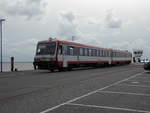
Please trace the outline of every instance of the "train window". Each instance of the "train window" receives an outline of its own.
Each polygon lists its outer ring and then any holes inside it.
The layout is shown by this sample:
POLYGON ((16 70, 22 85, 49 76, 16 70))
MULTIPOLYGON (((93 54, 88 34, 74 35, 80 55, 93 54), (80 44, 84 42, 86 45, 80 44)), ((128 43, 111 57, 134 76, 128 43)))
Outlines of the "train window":
POLYGON ((116 57, 118 57, 118 52, 116 52, 116 57))
POLYGON ((101 58, 103 55, 103 50, 101 50, 101 58))
POLYGON ((67 45, 67 55, 70 55, 69 51, 70 53, 69 48, 67 45))
POLYGON ((91 48, 91 56, 93 56, 93 50, 91 48))
POLYGON ((67 55, 67 46, 65 45, 63 45, 63 54, 66 55, 67 55))
POLYGON ((93 49, 93 56, 95 56, 95 49, 93 49))
POLYGON ((102 58, 102 54, 103 54, 101 49, 100 51, 100 55, 102 58))
POLYGON ((106 51, 106 57, 108 57, 108 51, 106 51))
POLYGON ((106 51, 102 50, 102 54, 103 52, 102 56, 105 57, 105 52, 106 51))
POLYGON ((108 51, 108 57, 111 57, 110 51, 108 51))
POLYGON ((88 56, 88 49, 86 47, 84 52, 85 54, 85 56, 88 56))
POLYGON ((78 55, 78 48, 76 47, 74 47, 73 51, 73 55, 78 55))
POLYGON ((105 50, 103 50, 103 51, 103 55, 105 58, 106 54, 105 50))
POLYGON ((80 48, 79 52, 82 57, 83 54, 83 48, 80 48))
POLYGON ((85 56, 85 48, 81 48, 83 49, 83 56, 85 56))
POLYGON ((70 55, 73 55, 73 49, 75 48, 71 47, 70 48, 70 55))
POLYGON ((115 52, 114 53, 113 51, 112 56, 115 57, 115 52))
POLYGON ((89 56, 93 56, 91 55, 92 51, 93 50, 89 49, 89 56))
POLYGON ((95 50, 95 56, 97 56, 97 50, 95 50))
POLYGON ((100 50, 100 55, 102 58, 102 50, 100 50))
POLYGON ((120 53, 120 57, 122 57, 122 53, 120 53))
POLYGON ((95 50, 91 49, 91 56, 94 56, 94 51, 95 50))
POLYGON ((122 53, 122 57, 124 57, 124 53, 122 53))
POLYGON ((62 52, 62 45, 59 45, 58 55, 59 53, 61 56, 62 52))
POLYGON ((109 57, 109 51, 107 51, 107 57, 109 57))
POLYGON ((70 46, 68 46, 67 49, 67 55, 73 55, 74 49, 74 47, 70 46))
POLYGON ((107 51, 105 49, 105 58, 107 55, 107 51))
POLYGON ((108 57, 110 57, 110 51, 108 51, 108 57))
POLYGON ((109 56, 111 57, 112 54, 111 53, 113 52, 109 51, 109 56))
POLYGON ((97 50, 97 56, 99 56, 99 50, 97 50))
POLYGON ((115 57, 117 57, 117 52, 115 52, 115 57))
POLYGON ((97 51, 98 50, 94 49, 94 56, 97 56, 97 51))
POLYGON ((93 56, 95 56, 95 49, 93 49, 93 56))
POLYGON ((109 51, 109 57, 111 57, 111 51, 109 51))
POLYGON ((87 47, 87 56, 89 56, 89 49, 87 47))
POLYGON ((98 55, 96 56, 100 56, 100 51, 99 49, 97 53, 98 55))

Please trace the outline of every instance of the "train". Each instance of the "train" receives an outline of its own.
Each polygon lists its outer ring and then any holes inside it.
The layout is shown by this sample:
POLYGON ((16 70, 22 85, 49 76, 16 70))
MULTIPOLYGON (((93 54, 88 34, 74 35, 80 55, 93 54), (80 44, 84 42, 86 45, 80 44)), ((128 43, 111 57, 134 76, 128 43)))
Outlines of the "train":
POLYGON ((120 50, 108 48, 99 47, 90 45, 73 42, 69 41, 53 39, 54 38, 50 38, 50 39, 42 41, 40 41, 37 43, 36 52, 33 63, 35 69, 47 69, 53 71, 56 69, 60 71, 64 70, 65 69, 71 70, 72 68, 83 67, 95 67, 108 66, 124 64, 130 64, 132 59, 132 53, 127 50, 120 50))

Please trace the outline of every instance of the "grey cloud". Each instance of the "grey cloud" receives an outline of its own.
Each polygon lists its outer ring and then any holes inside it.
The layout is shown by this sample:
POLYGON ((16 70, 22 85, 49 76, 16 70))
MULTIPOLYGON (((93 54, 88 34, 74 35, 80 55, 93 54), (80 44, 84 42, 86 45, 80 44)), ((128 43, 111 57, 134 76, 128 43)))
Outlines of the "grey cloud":
POLYGON ((4 0, 0 2, 0 7, 2 7, 1 10, 5 13, 12 16, 24 16, 28 19, 31 19, 33 17, 42 15, 44 12, 44 10, 46 6, 46 4, 44 0, 14 0, 16 1, 8 0, 4 0))
POLYGON ((4 44, 5 46, 5 51, 4 56, 8 56, 3 60, 9 61, 10 56, 14 56, 17 61, 19 60, 17 59, 23 59, 21 60, 25 59, 29 61, 32 61, 35 53, 36 48, 35 48, 38 41, 37 39, 33 38, 26 38, 28 39, 24 39, 23 41, 20 41, 16 43, 12 43, 8 40, 6 40, 4 44))
POLYGON ((106 19, 105 17, 108 27, 111 28, 121 28, 122 24, 121 18, 120 20, 114 13, 114 10, 112 9, 110 10, 108 10, 106 15, 106 19))
POLYGON ((109 47, 111 48, 120 49, 125 49, 131 51, 133 51, 135 49, 144 50, 145 53, 148 53, 150 47, 148 43, 141 38, 139 38, 133 41, 123 41, 121 42, 111 43, 109 47))
POLYGON ((64 12, 66 13, 62 12, 64 13, 60 13, 60 18, 58 26, 57 33, 60 37, 62 37, 67 40, 71 40, 72 36, 76 37, 75 38, 76 41, 78 39, 81 38, 81 34, 82 34, 79 29, 79 27, 77 21, 78 21, 74 13, 72 12, 64 12))
POLYGON ((61 17, 65 19, 70 22, 73 22, 75 19, 76 18, 74 13, 72 12, 64 12, 60 13, 61 17))

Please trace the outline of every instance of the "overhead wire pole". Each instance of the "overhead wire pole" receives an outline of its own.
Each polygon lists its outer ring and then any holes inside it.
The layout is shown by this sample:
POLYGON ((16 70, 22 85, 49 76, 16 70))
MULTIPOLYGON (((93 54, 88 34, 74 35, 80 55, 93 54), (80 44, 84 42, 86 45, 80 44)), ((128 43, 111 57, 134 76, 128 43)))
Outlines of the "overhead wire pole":
POLYGON ((73 42, 75 40, 75 36, 74 36, 71 37, 73 42))
POLYGON ((2 62, 3 64, 2 59, 2 55, 3 57, 2 52, 2 22, 6 20, 4 19, 0 19, 0 23, 1 31, 1 42, 0 40, 1 46, 1 73, 2 71, 2 62))

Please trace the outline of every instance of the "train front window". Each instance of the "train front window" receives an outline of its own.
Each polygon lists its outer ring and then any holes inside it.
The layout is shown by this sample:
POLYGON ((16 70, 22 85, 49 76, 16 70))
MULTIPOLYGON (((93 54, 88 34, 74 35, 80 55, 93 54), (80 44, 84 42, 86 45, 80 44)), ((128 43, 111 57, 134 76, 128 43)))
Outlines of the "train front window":
POLYGON ((46 55, 51 54, 49 55, 54 55, 56 47, 56 42, 51 42, 49 43, 40 43, 38 44, 36 54, 39 55, 46 55))

